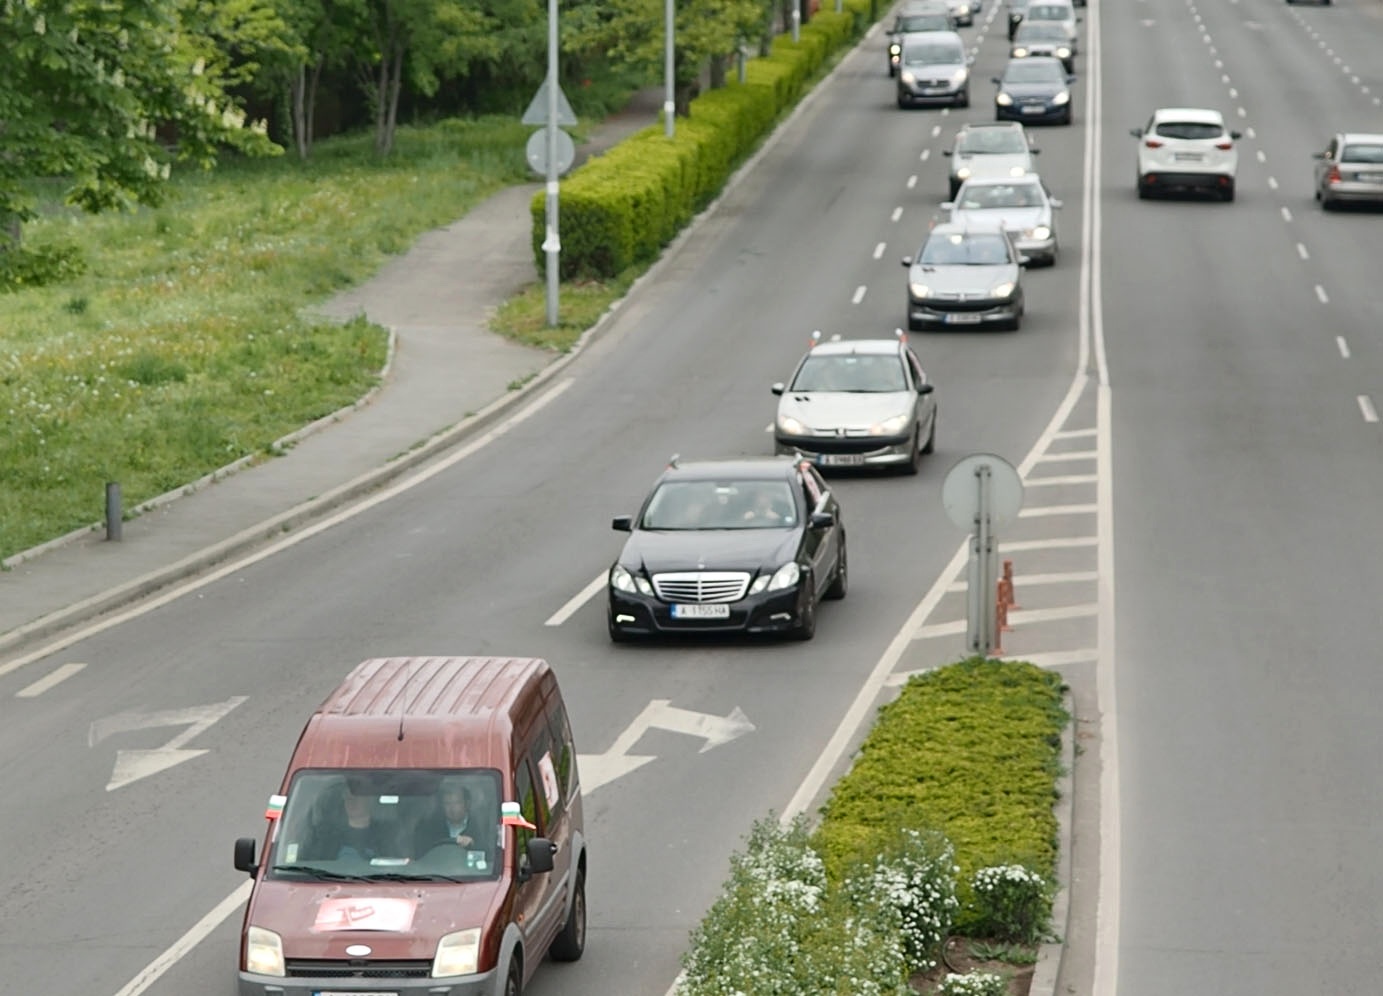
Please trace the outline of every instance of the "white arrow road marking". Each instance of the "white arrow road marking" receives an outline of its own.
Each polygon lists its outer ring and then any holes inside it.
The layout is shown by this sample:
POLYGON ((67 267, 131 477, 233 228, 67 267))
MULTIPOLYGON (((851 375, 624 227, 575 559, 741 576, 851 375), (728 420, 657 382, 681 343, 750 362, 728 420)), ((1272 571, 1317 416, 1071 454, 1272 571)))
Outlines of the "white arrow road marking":
POLYGON ((652 728, 703 738, 705 742, 698 753, 703 753, 755 730, 754 725, 737 705, 726 717, 673 707, 668 700, 651 700, 648 705, 621 733, 608 750, 601 754, 577 756, 583 791, 588 792, 635 770, 654 759, 657 755, 632 755, 628 753, 645 733, 652 728))
POLYGON ((112 791, 206 753, 205 749, 183 749, 187 743, 213 725, 248 698, 244 696, 236 696, 219 703, 178 709, 143 712, 131 711, 98 720, 89 725, 88 746, 93 747, 112 735, 146 729, 180 726, 188 727, 157 749, 118 750, 112 777, 105 790, 112 791))

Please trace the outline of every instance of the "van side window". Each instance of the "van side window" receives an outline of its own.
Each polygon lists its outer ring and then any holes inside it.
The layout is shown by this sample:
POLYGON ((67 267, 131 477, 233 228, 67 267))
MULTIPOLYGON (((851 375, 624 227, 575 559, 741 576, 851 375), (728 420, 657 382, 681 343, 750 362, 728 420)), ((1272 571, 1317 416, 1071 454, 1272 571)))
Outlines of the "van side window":
POLYGON ((572 734, 570 729, 569 720, 564 707, 559 700, 553 707, 548 716, 553 740, 553 759, 558 777, 563 806, 567 803, 575 787, 575 757, 572 734))
POLYGON ((529 863, 526 850, 528 841, 543 831, 544 827, 538 813, 533 778, 528 760, 520 759, 515 772, 515 786, 521 813, 524 819, 538 827, 537 831, 518 826, 514 827, 515 833, 517 868, 520 872, 526 872, 529 863))
POLYGON ((533 739, 528 749, 528 759, 533 768, 535 790, 533 800, 542 818, 541 822, 545 831, 557 814, 562 811, 562 788, 557 782, 557 767, 552 755, 552 736, 545 719, 533 730, 533 739))

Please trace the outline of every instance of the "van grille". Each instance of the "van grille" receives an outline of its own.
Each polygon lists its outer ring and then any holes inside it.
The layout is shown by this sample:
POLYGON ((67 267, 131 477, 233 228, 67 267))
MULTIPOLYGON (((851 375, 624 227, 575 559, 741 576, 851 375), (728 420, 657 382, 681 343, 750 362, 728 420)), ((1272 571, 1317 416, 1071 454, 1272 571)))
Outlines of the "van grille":
POLYGON ((743 598, 750 582, 750 574, 743 572, 707 572, 658 573, 652 579, 655 590, 659 598, 665 601, 686 603, 713 602, 733 602, 743 598))
POLYGON ((286 976, 297 978, 350 978, 373 979, 402 978, 430 978, 432 967, 431 960, 376 961, 355 963, 341 960, 307 959, 288 959, 285 964, 286 976))

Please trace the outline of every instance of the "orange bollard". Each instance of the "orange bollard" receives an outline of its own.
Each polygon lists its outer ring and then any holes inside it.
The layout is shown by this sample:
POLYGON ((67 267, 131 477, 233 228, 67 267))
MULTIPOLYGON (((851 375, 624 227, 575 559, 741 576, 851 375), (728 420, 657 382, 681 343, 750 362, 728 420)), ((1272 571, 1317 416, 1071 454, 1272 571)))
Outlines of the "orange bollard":
POLYGON ((1005 593, 1004 598, 1011 607, 1018 608, 1015 598, 1013 579, 1013 563, 1011 559, 1006 559, 1003 563, 1003 573, 1002 582, 1005 593))

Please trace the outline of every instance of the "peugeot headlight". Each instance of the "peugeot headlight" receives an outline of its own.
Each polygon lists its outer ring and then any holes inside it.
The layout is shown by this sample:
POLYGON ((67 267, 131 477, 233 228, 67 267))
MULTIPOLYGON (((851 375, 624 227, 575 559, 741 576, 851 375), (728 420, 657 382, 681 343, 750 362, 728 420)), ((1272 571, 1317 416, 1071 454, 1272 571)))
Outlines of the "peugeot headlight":
POLYGON ((917 299, 924 299, 930 296, 930 288, 922 283, 909 282, 909 290, 912 296, 917 299))
POLYGON ((749 590, 749 594, 756 594, 765 590, 776 591, 792 587, 799 582, 801 574, 799 566, 796 562, 789 562, 776 570, 772 575, 762 574, 754 581, 749 590))
POLYGON ((478 927, 444 935, 438 944, 431 975, 435 978, 475 974, 478 970, 478 960, 481 931, 478 927))
POLYGON ((884 420, 870 427, 870 435, 896 435, 902 431, 909 418, 909 413, 903 413, 884 420))
POLYGON ((1029 55, 1028 49, 1022 46, 1018 46, 1013 48, 1011 55, 1014 57, 1021 58, 1029 55))
POLYGON ((807 430, 804 424, 794 417, 787 415, 779 415, 777 419, 778 428, 784 433, 790 435, 803 435, 807 434, 807 430))
POLYGON ((1056 57, 1063 60, 1068 59, 1072 54, 1070 49, 1064 46, 1056 48, 1055 53, 1056 57))
POLYGON ((1008 106, 1013 103, 1013 99, 1007 92, 999 92, 995 99, 997 104, 1001 106, 1008 106))
POLYGON ((1063 90, 1054 97, 1052 103, 1058 107, 1069 103, 1070 95, 1068 90, 1063 90))
POLYGON ((970 15, 971 9, 968 4, 962 3, 956 7, 954 12, 957 17, 964 17, 970 15))
POLYGON ((994 286, 991 290, 991 295, 996 298, 1008 298, 1014 293, 1016 286, 1015 281, 1006 281, 994 286))
POLYGON ((636 592, 644 595, 651 596, 653 592, 651 583, 644 577, 635 575, 618 563, 612 567, 610 574, 610 584, 613 589, 632 594, 636 592))
POLYGON ((263 928, 252 926, 246 931, 245 970, 249 973, 277 977, 284 977, 286 973, 281 938, 277 933, 263 928))
POLYGON ((1045 240, 1051 237, 1051 230, 1048 226, 1042 225, 1038 225, 1027 232, 1028 237, 1037 240, 1045 240))
POLYGON ((902 70, 900 73, 900 78, 903 83, 910 86, 916 82, 916 78, 912 71, 908 70, 902 70))

